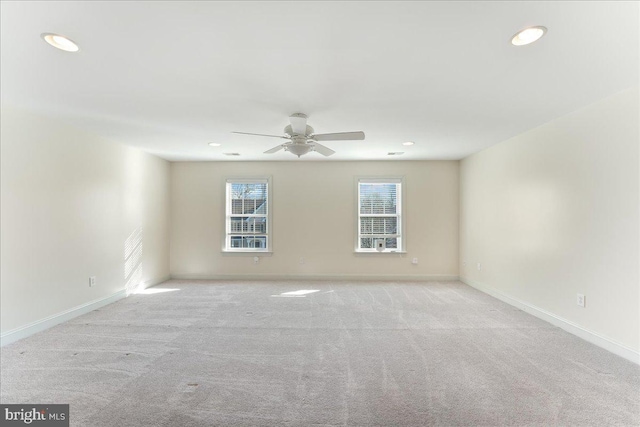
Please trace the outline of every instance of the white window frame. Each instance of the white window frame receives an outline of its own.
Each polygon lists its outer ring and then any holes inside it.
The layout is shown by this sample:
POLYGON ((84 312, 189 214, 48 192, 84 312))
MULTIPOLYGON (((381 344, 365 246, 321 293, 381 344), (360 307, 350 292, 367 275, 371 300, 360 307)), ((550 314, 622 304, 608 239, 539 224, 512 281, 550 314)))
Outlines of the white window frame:
POLYGON ((223 240, 222 251, 227 253, 246 254, 254 254, 259 253, 266 254, 270 254, 272 250, 272 210, 271 206, 272 196, 272 182, 271 177, 241 177, 237 178, 231 177, 225 179, 225 189, 224 187, 225 200, 224 204, 225 208, 225 232, 223 240), (267 204, 266 214, 232 214, 231 191, 231 184, 262 184, 267 183, 267 189, 266 206, 267 204), (266 217, 266 233, 252 233, 251 235, 266 236, 266 247, 262 248, 237 248, 231 247, 231 236, 243 233, 231 232, 231 216, 266 217))
POLYGON ((385 254, 394 253, 405 253, 406 244, 405 221, 404 215, 405 211, 405 188, 406 188, 404 176, 396 176, 374 177, 365 176, 363 177, 356 177, 355 182, 355 197, 356 201, 355 206, 356 210, 355 221, 356 219, 355 246, 354 252, 359 253, 385 254), (397 248, 386 248, 382 251, 378 251, 374 248, 360 248, 361 236, 361 217, 370 217, 372 216, 392 216, 397 217, 399 233, 394 235, 386 235, 380 238, 397 238, 397 248), (396 192, 396 203, 397 213, 381 215, 361 214, 360 209, 360 184, 372 184, 399 184, 401 190, 396 192))

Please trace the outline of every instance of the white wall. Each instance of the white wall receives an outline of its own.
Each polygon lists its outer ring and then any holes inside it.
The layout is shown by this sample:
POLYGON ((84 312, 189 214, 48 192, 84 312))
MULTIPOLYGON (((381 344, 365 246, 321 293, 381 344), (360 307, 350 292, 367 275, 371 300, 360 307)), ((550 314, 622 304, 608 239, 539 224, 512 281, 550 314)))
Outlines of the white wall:
POLYGON ((639 125, 638 88, 633 88, 615 95, 464 159, 461 163, 460 273, 463 280, 557 317, 593 334, 637 353, 640 348, 639 259, 639 125), (586 294, 586 309, 576 305, 577 293, 586 294), (482 262, 482 271, 477 270, 477 262, 482 262))
POLYGON ((169 163, 156 157, 88 134, 46 118, 22 111, 3 109, 1 115, 1 255, 0 259, 1 325, 4 334, 81 305, 113 295, 125 289, 125 285, 139 282, 154 283, 169 277, 169 163), (97 285, 89 288, 89 276, 97 276, 97 285))
POLYGON ((269 276, 346 277, 363 276, 383 279, 406 278, 456 278, 458 274, 458 161, 418 162, 295 162, 180 162, 171 164, 171 277, 189 278, 269 276), (406 255, 375 254, 355 255, 356 200, 354 176, 404 175, 405 182, 406 255), (225 231, 225 206, 224 185, 226 177, 272 175, 273 256, 263 258, 255 265, 252 257, 222 254, 221 249, 225 231), (413 257, 419 258, 419 265, 410 264, 413 257), (306 260, 304 264, 299 263, 300 256, 306 260))

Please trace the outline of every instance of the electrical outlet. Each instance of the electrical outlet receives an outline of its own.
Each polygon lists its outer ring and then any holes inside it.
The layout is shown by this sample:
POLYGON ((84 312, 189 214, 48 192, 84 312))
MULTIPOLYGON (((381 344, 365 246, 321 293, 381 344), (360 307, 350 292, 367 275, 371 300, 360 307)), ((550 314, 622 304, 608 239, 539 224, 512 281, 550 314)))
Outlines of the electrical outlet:
POLYGON ((418 265, 418 258, 413 258, 412 260, 412 264, 416 265, 417 263, 418 265))
POLYGON ((479 261, 477 264, 477 270, 480 271, 482 270, 482 265, 479 261))
POLYGON ((466 261, 463 261, 463 267, 466 267, 467 263, 466 261))
POLYGON ((586 300, 585 295, 581 294, 577 294, 577 298, 576 302, 578 306, 583 307, 583 308, 586 307, 586 300))
POLYGON ((253 259, 254 264, 258 264, 259 262, 259 257, 255 256, 253 259))
POLYGON ((299 260, 299 264, 305 264, 305 259, 302 257, 300 257, 299 260))
POLYGON ((96 282, 96 277, 94 276, 90 276, 89 281, 89 286, 91 287, 95 286, 96 282))

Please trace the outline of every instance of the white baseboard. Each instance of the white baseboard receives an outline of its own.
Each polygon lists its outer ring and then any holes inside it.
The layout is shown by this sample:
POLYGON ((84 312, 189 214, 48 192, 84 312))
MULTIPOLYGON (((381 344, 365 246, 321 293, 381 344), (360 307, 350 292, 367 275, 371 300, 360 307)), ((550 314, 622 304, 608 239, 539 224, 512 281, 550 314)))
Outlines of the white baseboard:
POLYGON ((168 275, 158 279, 154 279, 142 282, 137 286, 136 290, 143 290, 157 285, 169 280, 171 280, 171 276, 168 275))
POLYGON ((126 290, 123 289, 109 296, 99 299, 94 300, 68 310, 31 323, 21 327, 8 331, 0 336, 0 346, 4 346, 42 331, 69 320, 117 301, 126 297, 126 290))
POLYGON ((296 280, 339 281, 385 281, 389 282, 408 281, 458 281, 460 277, 452 275, 353 275, 349 274, 335 275, 285 275, 263 274, 213 275, 184 274, 179 273, 171 275, 171 279, 182 280, 244 280, 267 281, 273 280, 284 281, 296 280))
POLYGON ((626 359, 632 362, 640 365, 640 353, 624 345, 611 340, 597 333, 582 327, 568 320, 558 316, 545 310, 520 300, 509 296, 489 286, 460 276, 460 281, 468 285, 535 316, 587 341, 626 359))

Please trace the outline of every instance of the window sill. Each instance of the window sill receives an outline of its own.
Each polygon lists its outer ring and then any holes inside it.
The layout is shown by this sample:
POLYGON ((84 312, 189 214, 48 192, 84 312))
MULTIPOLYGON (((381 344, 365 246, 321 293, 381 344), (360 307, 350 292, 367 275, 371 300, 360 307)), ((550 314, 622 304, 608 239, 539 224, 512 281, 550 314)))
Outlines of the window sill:
POLYGON ((252 251, 232 250, 223 250, 221 251, 223 256, 250 256, 265 257, 269 257, 273 255, 273 251, 252 251))
POLYGON ((376 251, 359 251, 358 250, 354 251, 355 256, 356 255, 394 255, 398 254, 402 255, 408 253, 405 251, 400 251, 402 250, 394 251, 384 251, 380 252, 376 251))

